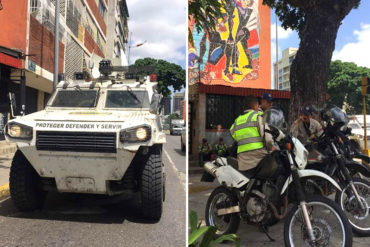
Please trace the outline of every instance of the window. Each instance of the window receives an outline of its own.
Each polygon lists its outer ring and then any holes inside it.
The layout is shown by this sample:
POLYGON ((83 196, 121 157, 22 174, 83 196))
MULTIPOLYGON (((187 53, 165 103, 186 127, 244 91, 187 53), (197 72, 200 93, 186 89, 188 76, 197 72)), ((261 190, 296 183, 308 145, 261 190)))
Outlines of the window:
POLYGON ((97 95, 97 91, 95 90, 88 90, 90 91, 76 89, 75 91, 67 90, 59 91, 56 96, 51 106, 54 107, 82 107, 91 108, 96 106, 97 95))
POLYGON ((294 56, 290 56, 289 59, 289 64, 291 64, 294 59, 294 56))
POLYGON ((236 117, 243 113, 245 106, 245 97, 237 96, 220 95, 206 94, 206 129, 215 129, 217 125, 221 124, 223 129, 229 129, 233 123, 236 117))
POLYGON ((102 17, 104 18, 105 17, 105 13, 106 11, 105 6, 103 2, 103 0, 99 0, 99 11, 102 17))
POLYGON ((31 14, 37 11, 40 7, 40 0, 31 0, 30 3, 30 10, 31 14))
POLYGON ((121 51, 120 47, 118 43, 115 43, 114 52, 116 56, 116 57, 120 57, 121 55, 121 51))
POLYGON ((116 6, 117 16, 121 17, 120 16, 120 7, 118 3, 116 6))
POLYGON ((97 41, 96 39, 97 43, 97 44, 100 50, 103 51, 103 47, 101 41, 102 39, 100 34, 99 33, 98 31, 97 36, 97 41))
POLYGON ((279 69, 279 75, 283 74, 282 73, 282 69, 279 69))
POLYGON ((115 27, 115 31, 117 35, 117 36, 121 36, 120 27, 119 29, 119 24, 117 21, 115 27))
POLYGON ((108 91, 106 101, 105 107, 108 108, 149 108, 149 99, 148 92, 146 91, 130 91, 132 90, 126 91, 116 91, 110 90, 112 91, 108 91))

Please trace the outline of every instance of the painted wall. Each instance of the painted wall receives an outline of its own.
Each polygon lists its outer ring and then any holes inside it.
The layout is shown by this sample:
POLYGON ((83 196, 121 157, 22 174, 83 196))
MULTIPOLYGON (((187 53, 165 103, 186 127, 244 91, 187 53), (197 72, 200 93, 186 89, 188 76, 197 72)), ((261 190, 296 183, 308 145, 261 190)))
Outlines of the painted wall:
POLYGON ((7 0, 7 1, 1 1, 3 9, 0 12, 0 45, 9 48, 18 48, 24 52, 26 51, 27 21, 28 5, 28 1, 15 1, 7 0))
POLYGON ((203 30, 199 33, 193 29, 194 46, 190 45, 188 53, 189 59, 189 82, 192 83, 198 82, 200 77, 202 83, 213 85, 225 85, 237 87, 262 88, 268 89, 271 88, 271 68, 270 13, 269 7, 262 5, 262 0, 229 0, 222 9, 223 17, 218 20, 218 24, 215 31, 209 31, 203 30), (200 67, 200 75, 198 72, 200 67))

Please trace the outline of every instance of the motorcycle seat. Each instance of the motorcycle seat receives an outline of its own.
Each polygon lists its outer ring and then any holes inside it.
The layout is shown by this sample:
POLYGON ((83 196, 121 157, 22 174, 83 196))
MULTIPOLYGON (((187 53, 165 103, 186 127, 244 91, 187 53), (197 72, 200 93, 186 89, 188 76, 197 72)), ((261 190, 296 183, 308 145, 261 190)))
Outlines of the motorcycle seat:
POLYGON ((238 160, 236 158, 229 156, 228 158, 227 156, 227 161, 228 165, 232 166, 234 169, 238 170, 239 166, 238 165, 238 160))

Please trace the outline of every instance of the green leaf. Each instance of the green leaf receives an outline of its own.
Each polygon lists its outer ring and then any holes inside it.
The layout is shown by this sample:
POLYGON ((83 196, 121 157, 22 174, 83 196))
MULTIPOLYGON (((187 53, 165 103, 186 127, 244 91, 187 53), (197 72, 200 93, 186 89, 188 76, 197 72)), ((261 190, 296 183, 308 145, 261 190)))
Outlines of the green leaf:
POLYGON ((196 240, 204 234, 204 233, 210 228, 205 226, 203 227, 202 227, 198 229, 194 232, 193 232, 189 235, 188 244, 189 245, 193 244, 196 240))
POLYGON ((189 218, 191 230, 191 233, 195 232, 197 229, 197 224, 198 220, 197 213, 195 211, 191 210, 191 212, 189 214, 189 218))
POLYGON ((213 239, 214 239, 216 231, 217 231, 217 228, 213 226, 212 227, 211 225, 205 234, 202 241, 201 240, 200 247, 208 247, 213 239))
POLYGON ((238 247, 240 247, 240 238, 235 234, 229 234, 227 235, 223 235, 218 238, 212 242, 209 246, 209 247, 213 247, 225 241, 231 241, 236 243, 234 244, 238 247))

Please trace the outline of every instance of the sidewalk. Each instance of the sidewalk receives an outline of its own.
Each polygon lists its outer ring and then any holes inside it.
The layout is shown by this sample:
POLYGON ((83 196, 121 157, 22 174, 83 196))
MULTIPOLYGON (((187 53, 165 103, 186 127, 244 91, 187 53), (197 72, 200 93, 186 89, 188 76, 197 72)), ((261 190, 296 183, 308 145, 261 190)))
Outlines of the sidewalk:
MULTIPOLYGON (((271 242, 264 233, 261 233, 255 225, 249 225, 245 222, 241 221, 237 234, 241 239, 241 246, 272 247, 279 247, 284 245, 283 236, 283 227, 284 225, 283 220, 276 225, 270 228, 269 231, 270 236, 276 240, 275 242, 271 242)), ((189 211, 192 210, 196 211, 198 215, 198 219, 202 221, 202 225, 205 225, 205 209, 206 203, 213 189, 219 186, 218 182, 216 180, 212 183, 204 182, 200 182, 201 176, 200 174, 190 174, 190 168, 189 170, 189 211)), ((226 243, 228 244, 223 244, 223 246, 236 246, 231 243, 226 243)))
POLYGON ((4 140, 0 141, 0 155, 8 154, 13 153, 15 152, 17 148, 15 143, 8 142, 4 140))
POLYGON ((14 154, 14 152, 6 154, 1 154, 0 157, 0 200, 5 197, 9 196, 9 175, 11 162, 13 158, 14 154))

